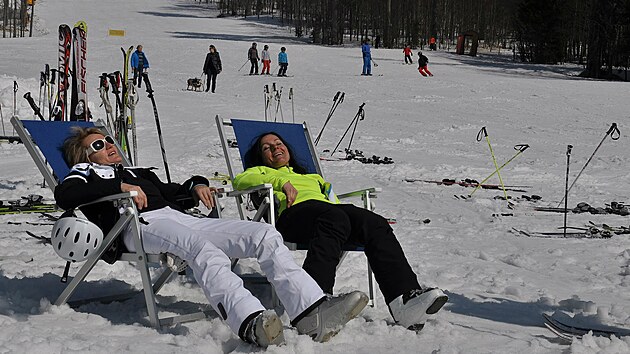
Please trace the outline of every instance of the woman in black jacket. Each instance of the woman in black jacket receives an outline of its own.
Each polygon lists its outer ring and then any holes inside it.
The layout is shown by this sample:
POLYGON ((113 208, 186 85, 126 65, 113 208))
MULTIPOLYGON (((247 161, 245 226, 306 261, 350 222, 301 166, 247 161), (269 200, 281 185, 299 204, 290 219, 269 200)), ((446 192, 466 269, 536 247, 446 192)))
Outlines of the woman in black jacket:
POLYGON ((221 60, 219 54, 214 45, 209 45, 209 52, 206 56, 204 64, 203 71, 207 76, 207 86, 205 92, 209 91, 211 87, 211 91, 213 94, 215 92, 217 75, 221 72, 222 68, 221 60), (211 85, 211 81, 212 83, 212 88, 211 85))

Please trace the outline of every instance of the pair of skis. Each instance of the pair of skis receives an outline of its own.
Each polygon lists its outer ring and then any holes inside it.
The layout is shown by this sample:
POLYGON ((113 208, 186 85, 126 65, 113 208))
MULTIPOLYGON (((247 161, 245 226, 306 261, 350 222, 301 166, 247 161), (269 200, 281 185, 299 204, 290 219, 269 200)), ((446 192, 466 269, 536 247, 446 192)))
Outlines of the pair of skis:
POLYGON ((79 21, 72 30, 65 24, 59 25, 59 39, 58 70, 57 68, 58 79, 56 101, 53 107, 52 116, 55 121, 63 121, 67 120, 76 121, 89 121, 90 117, 88 108, 87 87, 87 26, 85 22, 79 21), (67 107, 69 89, 71 93, 71 101, 69 113, 67 107), (69 78, 72 73, 72 85, 71 90, 69 78), (72 57, 72 72, 70 69, 70 63, 72 57))

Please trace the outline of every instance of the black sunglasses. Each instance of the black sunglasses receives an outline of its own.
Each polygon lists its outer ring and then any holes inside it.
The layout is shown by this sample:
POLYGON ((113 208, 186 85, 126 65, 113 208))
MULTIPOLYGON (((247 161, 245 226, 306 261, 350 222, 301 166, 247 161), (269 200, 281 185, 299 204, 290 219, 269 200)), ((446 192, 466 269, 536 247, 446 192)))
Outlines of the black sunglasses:
POLYGON ((90 144, 86 151, 87 155, 89 156, 93 153, 97 152, 105 148, 106 144, 106 142, 113 145, 115 144, 115 141, 109 134, 102 139, 99 139, 95 140, 91 143, 90 144))

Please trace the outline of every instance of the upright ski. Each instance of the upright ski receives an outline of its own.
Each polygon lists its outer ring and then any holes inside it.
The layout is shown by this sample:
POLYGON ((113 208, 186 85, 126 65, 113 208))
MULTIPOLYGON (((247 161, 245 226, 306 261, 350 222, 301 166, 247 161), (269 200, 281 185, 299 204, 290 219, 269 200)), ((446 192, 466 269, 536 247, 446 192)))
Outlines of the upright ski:
POLYGON ((82 20, 75 25, 73 32, 73 59, 72 64, 73 68, 72 87, 70 118, 71 121, 87 121, 89 120, 86 76, 87 76, 86 66, 87 52, 87 25, 82 20))
POLYGON ((65 24, 59 25, 59 42, 58 65, 58 78, 56 103, 54 106, 52 117, 53 116, 55 121, 62 121, 66 120, 67 94, 69 83, 70 58, 71 54, 72 33, 70 27, 65 24))

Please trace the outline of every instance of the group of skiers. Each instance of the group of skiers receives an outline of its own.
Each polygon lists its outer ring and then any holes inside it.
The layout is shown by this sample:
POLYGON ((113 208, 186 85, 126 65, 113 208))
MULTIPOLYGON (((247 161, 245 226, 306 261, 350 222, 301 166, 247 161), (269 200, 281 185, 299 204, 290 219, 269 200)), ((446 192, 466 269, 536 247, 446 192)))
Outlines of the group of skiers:
MULTIPOLYGON (((260 58, 258 54, 257 43, 254 42, 249 49, 247 58, 251 64, 249 75, 258 75, 259 66, 258 65, 258 61, 262 61, 263 66, 260 75, 271 75, 270 72, 271 56, 269 52, 269 46, 265 44, 261 54, 260 58)), ((288 56, 286 52, 286 47, 281 47, 280 51, 278 54, 278 60, 279 70, 277 76, 282 76, 287 77, 286 73, 288 66, 288 56)))
MULTIPOLYGON (((215 92, 217 76, 223 70, 219 53, 214 45, 210 45, 204 63, 203 70, 203 74, 207 76, 205 92, 215 92)), ((260 75, 271 75, 270 70, 271 58, 268 45, 265 44, 260 57, 258 53, 257 44, 254 42, 248 50, 247 59, 251 63, 249 75, 259 75, 259 68, 258 62, 262 61, 262 68, 260 75)), ((138 45, 136 50, 131 57, 131 65, 133 69, 134 77, 134 83, 141 87, 142 77, 142 73, 147 71, 149 67, 149 62, 143 51, 142 45, 138 45)), ((371 69, 373 61, 371 57, 370 39, 365 39, 361 47, 362 51, 363 65, 362 76, 372 76, 371 69)), ((288 57, 284 45, 278 54, 278 62, 279 68, 277 76, 283 77, 287 77, 288 57)), ((418 53, 418 70, 421 75, 425 77, 434 75, 428 70, 428 65, 429 59, 419 51, 418 53)), ((408 45, 403 49, 405 64, 413 64, 411 45, 408 45)))
MULTIPOLYGON (((361 47, 362 51, 363 65, 362 76, 371 76, 371 66, 373 62, 377 66, 374 62, 371 57, 371 48, 369 44, 370 40, 366 38, 363 42, 361 47)), ((428 65, 429 59, 419 51, 418 54, 418 70, 421 75, 425 77, 430 76, 432 77, 433 75, 428 69, 428 65)), ((408 45, 403 49, 405 64, 413 64, 412 54, 412 50, 410 45, 408 45)))
MULTIPOLYGON (((425 77, 430 76, 432 77, 433 75, 428 69, 428 64, 429 60, 426 56, 422 54, 422 51, 418 51, 418 70, 421 75, 425 77)), ((406 45, 404 49, 403 49, 405 64, 413 64, 412 54, 412 50, 410 45, 406 45)))
MULTIPOLYGON (((210 45, 204 62, 203 73, 207 76, 205 92, 212 91, 210 92, 215 93, 217 76, 222 70, 222 65, 219 53, 214 45, 210 45)), ((260 57, 258 54, 257 43, 254 42, 248 51, 247 58, 251 65, 249 75, 258 75, 259 67, 257 62, 262 61, 262 69, 259 75, 271 75, 270 71, 271 57, 269 50, 269 46, 265 45, 260 57)), ((288 66, 288 57, 285 47, 282 47, 278 55, 279 70, 277 76, 286 77, 286 73, 288 66)))

